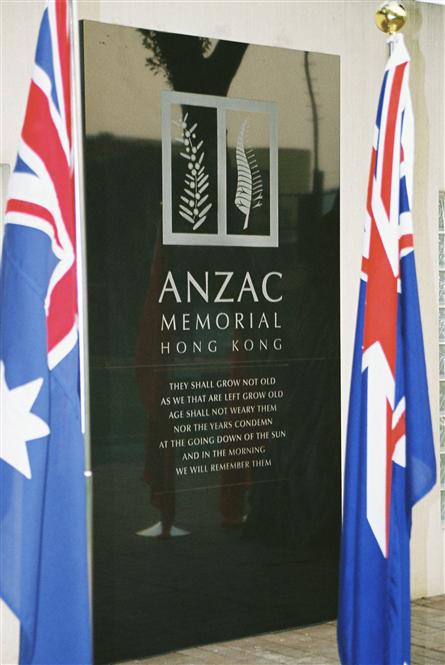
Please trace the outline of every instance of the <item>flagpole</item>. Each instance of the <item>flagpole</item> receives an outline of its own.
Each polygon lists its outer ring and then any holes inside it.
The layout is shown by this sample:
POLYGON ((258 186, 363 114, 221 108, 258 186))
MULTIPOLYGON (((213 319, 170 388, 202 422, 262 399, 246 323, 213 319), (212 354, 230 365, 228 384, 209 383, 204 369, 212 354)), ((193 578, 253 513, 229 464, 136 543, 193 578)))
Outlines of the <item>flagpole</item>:
POLYGON ((84 166, 83 141, 83 128, 81 55, 78 10, 78 0, 69 0, 70 12, 70 28, 72 36, 72 77, 73 105, 72 112, 75 201, 77 264, 78 318, 79 340, 81 423, 84 440, 84 456, 85 460, 84 473, 86 480, 87 504, 87 528, 90 616, 92 618, 92 480, 91 457, 90 402, 88 325, 87 265, 84 166))
POLYGON ((403 5, 395 1, 390 1, 382 4, 377 10, 375 16, 375 21, 378 28, 382 31, 389 35, 388 39, 389 51, 389 56, 392 55, 394 47, 394 35, 405 25, 407 18, 407 14, 403 5))

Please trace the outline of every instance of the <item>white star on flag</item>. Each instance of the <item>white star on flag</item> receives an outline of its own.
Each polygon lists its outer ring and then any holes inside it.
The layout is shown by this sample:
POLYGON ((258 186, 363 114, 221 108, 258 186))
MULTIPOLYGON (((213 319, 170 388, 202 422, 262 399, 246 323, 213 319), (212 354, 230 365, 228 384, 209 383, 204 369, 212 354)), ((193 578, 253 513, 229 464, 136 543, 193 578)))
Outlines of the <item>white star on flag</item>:
POLYGON ((6 382, 4 364, 0 361, 0 410, 1 416, 0 435, 0 458, 13 467, 28 479, 32 477, 27 447, 27 442, 47 436, 50 432, 47 423, 37 415, 31 413, 31 409, 39 393, 43 383, 43 378, 39 378, 10 390, 6 382))

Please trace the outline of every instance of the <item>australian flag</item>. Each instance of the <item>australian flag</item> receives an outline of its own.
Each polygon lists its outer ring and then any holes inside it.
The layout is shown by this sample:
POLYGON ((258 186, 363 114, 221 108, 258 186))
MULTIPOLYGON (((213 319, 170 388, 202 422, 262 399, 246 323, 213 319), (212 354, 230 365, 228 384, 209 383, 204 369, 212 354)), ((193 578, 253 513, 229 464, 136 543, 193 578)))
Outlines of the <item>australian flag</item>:
POLYGON ((86 665, 91 662, 91 649, 88 593, 83 435, 81 430, 79 384, 79 347, 76 266, 76 239, 71 127, 71 49, 67 1, 58 0, 47 4, 41 23, 25 118, 15 168, 11 177, 6 211, 0 286, 0 359, 1 431, 0 466, 1 507, 1 597, 20 621, 20 647, 19 660, 21 664, 86 665))
POLYGON ((409 89, 409 58, 402 35, 397 35, 385 72, 378 106, 368 190, 367 210, 347 437, 338 632, 339 653, 342 665, 410 665, 410 589, 409 548, 412 506, 434 486, 436 472, 415 267, 411 217, 413 142, 413 119, 409 89))

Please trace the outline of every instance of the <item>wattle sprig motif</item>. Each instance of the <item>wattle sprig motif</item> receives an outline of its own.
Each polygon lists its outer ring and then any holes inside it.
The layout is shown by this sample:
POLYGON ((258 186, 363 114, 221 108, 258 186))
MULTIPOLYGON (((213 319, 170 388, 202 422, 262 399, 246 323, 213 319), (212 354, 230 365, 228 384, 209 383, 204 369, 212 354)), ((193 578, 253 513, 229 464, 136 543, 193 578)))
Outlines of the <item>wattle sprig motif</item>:
POLYGON ((181 136, 176 139, 184 145, 184 151, 180 152, 180 156, 188 162, 187 167, 187 171, 184 178, 184 186, 183 193, 180 197, 182 202, 179 206, 179 213, 181 217, 191 224, 194 231, 196 230, 206 221, 207 215, 212 206, 212 202, 208 200, 208 193, 205 193, 209 186, 209 177, 205 170, 203 144, 203 140, 198 141, 196 133, 199 124, 194 123, 190 128, 187 123, 189 113, 186 113, 182 122, 173 121, 181 130, 181 136))
POLYGON ((247 117, 241 126, 238 137, 236 149, 237 175, 237 187, 235 197, 235 204, 240 211, 245 215, 243 230, 248 228, 250 214, 252 209, 261 207, 263 200, 263 187, 261 175, 253 149, 246 147, 246 137, 248 122, 247 117))

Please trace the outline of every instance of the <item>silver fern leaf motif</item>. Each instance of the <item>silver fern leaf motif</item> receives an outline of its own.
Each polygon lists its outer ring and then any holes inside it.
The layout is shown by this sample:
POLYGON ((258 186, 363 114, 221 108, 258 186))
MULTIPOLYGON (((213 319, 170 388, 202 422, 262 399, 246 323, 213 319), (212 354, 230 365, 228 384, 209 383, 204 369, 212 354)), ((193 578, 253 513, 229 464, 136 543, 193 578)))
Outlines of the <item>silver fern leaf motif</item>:
POLYGON ((242 124, 238 136, 236 150, 237 174, 237 187, 235 197, 235 204, 240 211, 245 215, 243 230, 248 229, 250 213, 252 209, 261 207, 263 200, 263 187, 261 175, 253 149, 246 146, 246 139, 248 124, 248 118, 246 118, 242 124))
POLYGON ((204 143, 203 140, 198 140, 197 135, 198 124, 195 123, 189 127, 188 120, 189 113, 186 113, 182 122, 173 122, 181 129, 181 135, 175 139, 184 145, 184 149, 180 152, 180 156, 188 162, 187 167, 187 171, 184 178, 184 184, 183 193, 180 197, 179 212, 180 216, 192 225, 193 231, 197 230, 206 221, 208 213, 212 207, 212 202, 208 200, 208 193, 205 193, 209 186, 209 177, 206 172, 204 160, 205 154, 202 148, 204 143))

